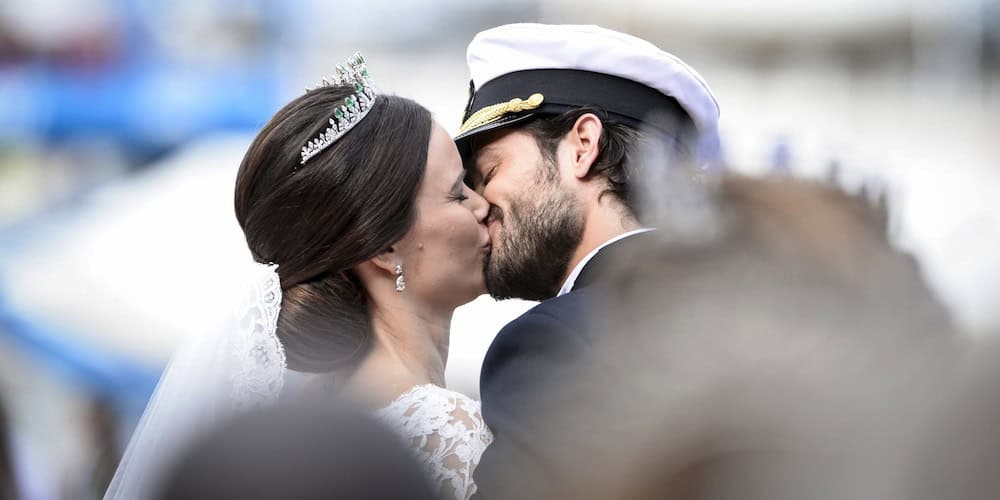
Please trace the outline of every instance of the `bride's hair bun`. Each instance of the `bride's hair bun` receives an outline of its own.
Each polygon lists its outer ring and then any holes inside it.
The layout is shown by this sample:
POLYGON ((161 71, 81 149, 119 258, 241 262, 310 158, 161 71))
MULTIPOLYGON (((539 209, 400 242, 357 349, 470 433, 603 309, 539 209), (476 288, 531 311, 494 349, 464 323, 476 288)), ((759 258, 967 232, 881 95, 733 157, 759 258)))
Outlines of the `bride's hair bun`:
POLYGON ((330 115, 355 91, 350 87, 329 87, 315 90, 297 98, 276 113, 255 138, 241 164, 236 183, 235 202, 236 214, 256 261, 277 263, 284 297, 276 331, 285 348, 289 369, 316 372, 352 369, 370 349, 372 340, 367 294, 353 268, 384 251, 406 234, 415 219, 415 199, 426 165, 432 122, 430 112, 415 102, 395 96, 380 95, 369 114, 349 132, 304 165, 300 165, 300 148, 329 125, 330 115))

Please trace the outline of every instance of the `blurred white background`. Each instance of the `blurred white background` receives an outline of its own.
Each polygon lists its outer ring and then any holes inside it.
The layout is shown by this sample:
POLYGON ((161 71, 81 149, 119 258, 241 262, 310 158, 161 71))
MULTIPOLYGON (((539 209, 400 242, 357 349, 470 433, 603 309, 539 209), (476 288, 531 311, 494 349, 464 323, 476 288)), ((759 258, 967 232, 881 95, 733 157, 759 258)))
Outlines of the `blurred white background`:
MULTIPOLYGON (((95 498, 169 354, 183 336, 205 331, 227 311, 249 257, 232 212, 233 179, 247 144, 272 113, 356 50, 364 51, 380 88, 423 102, 452 133, 457 129, 469 86, 464 47, 478 30, 515 21, 598 24, 640 36, 685 59, 705 77, 721 104, 724 154, 732 169, 754 174, 773 172, 812 178, 835 178, 847 190, 876 185, 890 195, 895 242, 917 255, 929 281, 969 335, 985 336, 1000 324, 1000 164, 1000 1, 841 0, 823 3, 778 0, 655 1, 523 0, 502 3, 448 0, 370 0, 361 7, 314 0, 299 2, 216 0, 39 0, 0 3, 0 308, 0 389, 16 439, 22 486, 29 498, 95 498)), ((479 365, 490 341, 502 325, 532 304, 514 301, 499 303, 483 297, 456 312, 447 376, 450 386, 476 396, 479 365)))

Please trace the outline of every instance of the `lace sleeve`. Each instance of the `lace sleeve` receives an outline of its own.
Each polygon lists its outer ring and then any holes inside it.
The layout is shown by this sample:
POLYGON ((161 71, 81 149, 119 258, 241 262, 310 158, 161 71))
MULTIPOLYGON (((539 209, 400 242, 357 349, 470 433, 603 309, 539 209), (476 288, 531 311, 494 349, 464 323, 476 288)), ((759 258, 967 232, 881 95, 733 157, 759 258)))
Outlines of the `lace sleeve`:
POLYGON ((466 500, 477 491, 473 480, 473 473, 485 449, 492 440, 492 435, 482 419, 479 403, 463 395, 432 386, 422 386, 410 391, 388 407, 378 412, 378 417, 392 427, 396 428, 421 462, 432 483, 445 498, 466 500))

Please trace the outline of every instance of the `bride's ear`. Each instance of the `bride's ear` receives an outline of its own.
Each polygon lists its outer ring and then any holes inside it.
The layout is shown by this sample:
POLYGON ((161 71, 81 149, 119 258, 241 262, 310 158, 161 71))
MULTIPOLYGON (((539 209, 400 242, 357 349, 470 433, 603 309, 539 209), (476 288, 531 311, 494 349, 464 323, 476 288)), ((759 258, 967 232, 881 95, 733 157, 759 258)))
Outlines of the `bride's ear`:
POLYGON ((381 272, 385 272, 395 275, 395 270, 397 265, 401 264, 401 259, 394 245, 369 260, 364 264, 369 264, 381 272))

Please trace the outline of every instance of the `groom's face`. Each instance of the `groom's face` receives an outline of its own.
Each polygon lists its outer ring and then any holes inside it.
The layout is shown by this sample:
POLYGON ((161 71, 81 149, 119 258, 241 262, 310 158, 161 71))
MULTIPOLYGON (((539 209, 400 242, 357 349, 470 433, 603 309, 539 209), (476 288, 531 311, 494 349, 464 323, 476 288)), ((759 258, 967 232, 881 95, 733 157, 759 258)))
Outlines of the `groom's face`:
POLYGON ((472 181, 475 189, 491 205, 487 222, 493 245, 492 253, 484 266, 485 281, 491 296, 498 299, 519 298, 530 300, 544 300, 557 294, 568 271, 569 263, 582 237, 584 220, 582 203, 575 197, 573 190, 563 184, 560 173, 558 155, 543 155, 535 138, 527 132, 515 130, 491 133, 477 143, 472 181))

